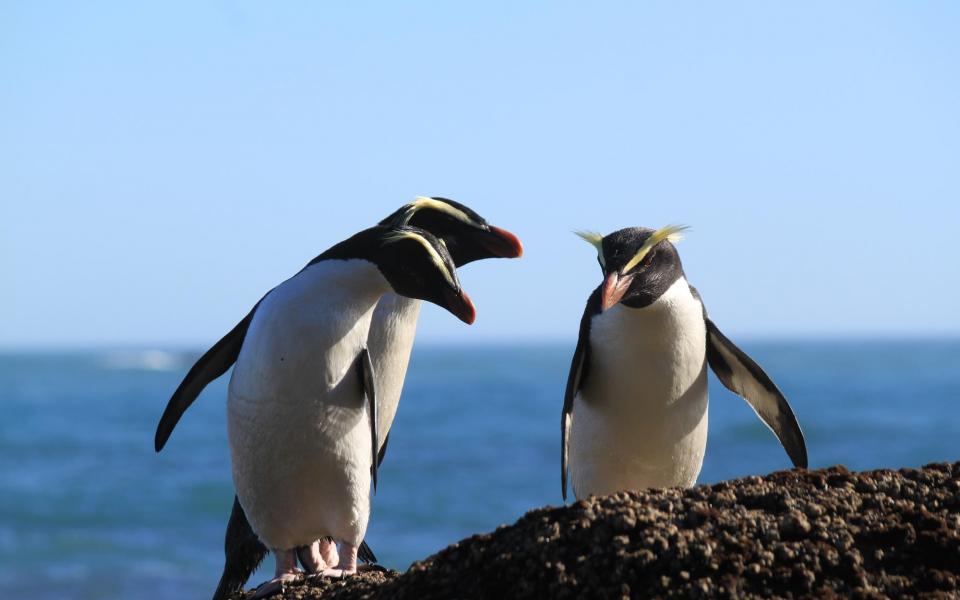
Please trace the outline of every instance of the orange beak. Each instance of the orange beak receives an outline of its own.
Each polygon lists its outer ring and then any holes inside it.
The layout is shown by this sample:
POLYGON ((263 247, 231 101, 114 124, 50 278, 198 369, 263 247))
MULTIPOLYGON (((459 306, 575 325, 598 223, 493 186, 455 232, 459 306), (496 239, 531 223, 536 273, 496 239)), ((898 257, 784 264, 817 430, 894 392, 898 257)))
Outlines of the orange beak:
POLYGON ((494 226, 489 226, 489 234, 481 238, 481 242, 493 256, 505 258, 514 258, 521 257, 523 253, 522 243, 513 233, 494 226))
POLYGON ((622 276, 617 271, 607 276, 604 282, 601 292, 601 310, 605 311, 619 302, 622 298, 629 288, 634 276, 632 275, 622 276))
POLYGON ((444 291, 446 303, 445 308, 465 323, 469 325, 475 321, 476 315, 475 308, 471 300, 465 291, 454 292, 451 288, 444 291))

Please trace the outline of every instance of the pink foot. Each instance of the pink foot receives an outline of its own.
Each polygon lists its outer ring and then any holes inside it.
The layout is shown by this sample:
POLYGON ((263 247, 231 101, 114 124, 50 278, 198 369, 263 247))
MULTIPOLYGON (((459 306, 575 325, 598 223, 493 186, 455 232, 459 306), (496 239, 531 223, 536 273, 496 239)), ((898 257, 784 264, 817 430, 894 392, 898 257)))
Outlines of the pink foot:
POLYGON ((320 573, 326 569, 334 567, 338 562, 338 554, 335 542, 329 538, 324 538, 309 545, 297 548, 297 556, 300 562, 309 574, 315 574, 320 573))
POLYGON ((261 600, 279 593, 283 593, 287 584, 300 580, 302 577, 302 572, 296 567, 297 559, 296 551, 292 549, 290 550, 274 550, 276 562, 275 577, 257 587, 254 595, 251 600, 261 600))
POLYGON ((339 561, 339 556, 336 544, 332 538, 325 538, 319 541, 319 552, 326 566, 335 566, 339 561))
POLYGON ((326 569, 316 575, 316 577, 333 578, 341 578, 357 573, 357 547, 344 542, 341 546, 340 560, 336 567, 326 569))
POLYGON ((322 571, 328 566, 320 552, 319 542, 316 541, 309 545, 297 548, 297 555, 300 562, 308 574, 316 573, 322 571))

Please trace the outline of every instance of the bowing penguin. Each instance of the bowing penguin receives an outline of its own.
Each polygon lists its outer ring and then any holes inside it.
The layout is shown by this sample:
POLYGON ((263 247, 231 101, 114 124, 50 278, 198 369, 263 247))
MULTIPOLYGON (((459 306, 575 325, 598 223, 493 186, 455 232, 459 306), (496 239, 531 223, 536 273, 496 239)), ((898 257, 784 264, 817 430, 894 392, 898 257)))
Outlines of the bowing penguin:
POLYGON ((298 576, 296 548, 328 536, 342 544, 337 565, 324 565, 323 576, 343 576, 356 572, 357 552, 368 524, 370 484, 376 485, 379 442, 375 377, 367 344, 371 319, 379 299, 388 292, 435 302, 469 324, 476 318, 473 304, 461 288, 450 255, 440 240, 420 229, 375 227, 361 232, 327 250, 264 297, 253 312, 228 387, 227 420, 233 478, 239 501, 257 537, 272 549, 276 558, 276 576, 258 590, 257 597, 270 595, 298 576))
MULTIPOLYGON (((512 233, 492 225, 465 205, 440 197, 418 197, 379 222, 380 227, 413 226, 427 230, 442 241, 457 267, 481 259, 498 257, 510 258, 522 256, 522 245, 512 233)), ((378 400, 378 429, 380 436, 378 463, 383 461, 390 430, 397 408, 414 339, 421 301, 387 291, 379 300, 371 320, 367 347, 374 369, 378 400)), ((235 361, 256 308, 197 361, 171 398, 159 423, 155 438, 155 446, 158 452, 163 448, 180 418, 207 384, 224 373, 235 361)), ((236 496, 224 540, 225 566, 213 600, 221 600, 239 591, 267 554, 267 549, 252 530, 236 496)), ((309 573, 318 571, 325 565, 338 563, 337 547, 327 538, 298 549, 300 561, 309 573)), ((377 559, 364 541, 359 550, 359 558, 373 563, 377 559)))
POLYGON ((568 378, 561 418, 561 490, 565 500, 568 472, 576 498, 652 487, 693 486, 701 470, 707 437, 707 365, 727 388, 744 398, 778 438, 795 466, 807 467, 807 453, 801 429, 786 398, 759 365, 732 342, 712 322, 696 289, 687 282, 675 245, 685 227, 669 226, 660 229, 626 228, 605 236, 588 232, 577 233, 596 248, 604 279, 587 301, 568 378))

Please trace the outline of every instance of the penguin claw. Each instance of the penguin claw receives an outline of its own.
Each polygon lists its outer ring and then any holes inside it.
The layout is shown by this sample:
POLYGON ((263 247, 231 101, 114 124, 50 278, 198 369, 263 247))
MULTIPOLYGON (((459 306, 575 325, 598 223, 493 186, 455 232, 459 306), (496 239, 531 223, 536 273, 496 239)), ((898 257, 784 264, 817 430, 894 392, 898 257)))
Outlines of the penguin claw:
POLYGON ((254 590, 254 594, 250 600, 261 600, 275 595, 284 593, 286 589, 287 584, 302 580, 302 573, 297 572, 295 573, 285 573, 270 580, 263 583, 254 590))
POLYGON ((309 579, 342 579, 357 573, 357 568, 349 569, 341 568, 332 568, 326 569, 321 572, 309 575, 309 579))

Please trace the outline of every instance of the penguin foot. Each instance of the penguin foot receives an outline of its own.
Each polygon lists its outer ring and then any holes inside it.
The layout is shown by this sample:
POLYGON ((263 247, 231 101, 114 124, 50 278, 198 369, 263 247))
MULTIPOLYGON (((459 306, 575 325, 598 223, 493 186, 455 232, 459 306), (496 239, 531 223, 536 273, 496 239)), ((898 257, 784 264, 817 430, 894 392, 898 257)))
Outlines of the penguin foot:
POLYGON ((298 571, 294 573, 286 573, 265 582, 256 588, 255 593, 250 600, 261 600, 275 595, 284 593, 287 585, 301 580, 303 576, 302 572, 298 571))
POLYGON ((276 564, 275 573, 275 577, 257 587, 251 600, 260 600, 285 591, 286 585, 302 579, 303 575, 299 568, 297 568, 297 553, 295 549, 285 550, 280 550, 274 549, 276 564))
POLYGON ((344 542, 342 545, 339 558, 339 562, 335 568, 328 568, 312 576, 320 578, 343 578, 357 573, 357 555, 358 547, 344 542))
POLYGON ((339 561, 337 548, 335 542, 330 538, 324 538, 314 542, 310 545, 298 547, 296 551, 299 561, 309 575, 319 573, 338 564, 339 561))
POLYGON ((324 571, 310 575, 309 578, 314 579, 326 578, 331 579, 341 579, 357 573, 357 568, 349 569, 341 568, 339 567, 326 569, 324 571))
POLYGON ((337 565, 339 561, 338 549, 334 540, 330 537, 321 539, 318 543, 319 552, 324 562, 324 567, 337 565))

